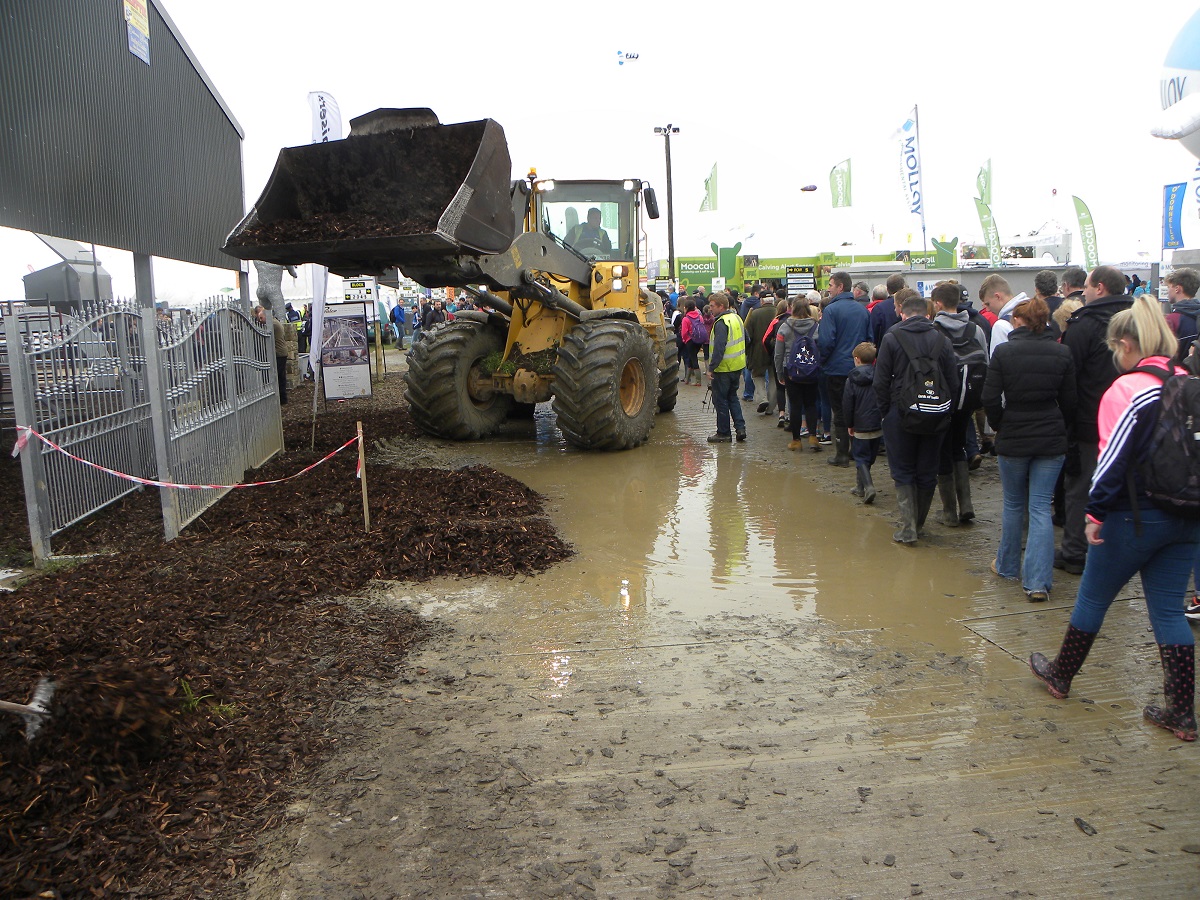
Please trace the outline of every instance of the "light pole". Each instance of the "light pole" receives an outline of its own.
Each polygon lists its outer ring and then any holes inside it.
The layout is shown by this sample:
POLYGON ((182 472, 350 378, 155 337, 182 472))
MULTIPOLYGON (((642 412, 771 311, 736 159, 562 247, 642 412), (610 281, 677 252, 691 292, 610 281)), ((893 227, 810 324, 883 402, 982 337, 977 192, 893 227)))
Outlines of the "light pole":
POLYGON ((654 132, 663 136, 665 140, 666 172, 668 236, 668 249, 670 278, 677 288, 678 280, 676 276, 673 234, 673 205, 672 172, 670 140, 672 134, 678 134, 680 129, 668 123, 666 127, 655 127, 654 132))

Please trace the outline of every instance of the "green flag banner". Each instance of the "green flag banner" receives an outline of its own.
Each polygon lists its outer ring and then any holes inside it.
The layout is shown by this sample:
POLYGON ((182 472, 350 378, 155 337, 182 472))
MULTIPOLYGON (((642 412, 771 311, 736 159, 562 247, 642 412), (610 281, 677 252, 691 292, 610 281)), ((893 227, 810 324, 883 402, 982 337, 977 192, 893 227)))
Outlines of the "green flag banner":
POLYGON ((1003 260, 1001 246, 997 228, 989 205, 976 197, 975 202, 989 257, 993 267, 1003 266, 1003 260))
POLYGON ((1095 226, 1089 208, 1079 197, 1072 196, 1077 216, 1082 244, 1085 258, 1085 267, 1090 271, 1096 267, 1099 263, 1095 226))
POLYGON ((992 177, 992 162, 989 158, 984 166, 980 168, 976 181, 977 197, 985 204, 990 205, 992 201, 992 193, 991 189, 992 177))
POLYGON ((717 211, 717 164, 714 162, 710 175, 705 181, 705 197, 702 203, 699 211, 717 211))
POLYGON ((830 174, 830 185, 833 208, 851 207, 851 160, 847 159, 834 166, 830 174))

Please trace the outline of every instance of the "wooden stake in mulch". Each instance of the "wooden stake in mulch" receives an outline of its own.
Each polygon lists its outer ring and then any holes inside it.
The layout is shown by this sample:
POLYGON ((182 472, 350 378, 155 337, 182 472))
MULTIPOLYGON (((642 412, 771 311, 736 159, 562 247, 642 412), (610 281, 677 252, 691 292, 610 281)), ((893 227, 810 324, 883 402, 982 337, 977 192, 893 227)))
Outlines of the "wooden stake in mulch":
POLYGON ((357 427, 359 462, 359 475, 361 480, 365 531, 370 533, 370 518, 368 500, 368 494, 365 459, 365 451, 363 437, 362 423, 358 420, 357 427))

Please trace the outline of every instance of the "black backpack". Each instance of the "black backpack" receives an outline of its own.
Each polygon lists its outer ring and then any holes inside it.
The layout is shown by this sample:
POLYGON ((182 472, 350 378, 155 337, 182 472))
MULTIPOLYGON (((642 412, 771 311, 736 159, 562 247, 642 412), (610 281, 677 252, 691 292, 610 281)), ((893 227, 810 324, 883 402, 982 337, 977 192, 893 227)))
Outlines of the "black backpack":
POLYGON ((954 352, 960 383, 954 406, 955 411, 972 412, 982 406, 982 393, 989 363, 988 353, 980 347, 976 340, 974 331, 978 326, 968 329, 963 329, 962 334, 957 341, 936 321, 935 325, 950 341, 954 352))
MULTIPOLYGON (((1130 371, 1152 374, 1162 382, 1157 422, 1144 457, 1137 466, 1143 485, 1155 506, 1183 518, 1200 519, 1200 378, 1193 375, 1178 375, 1157 366, 1139 366, 1130 371)), ((1136 503, 1131 470, 1128 477, 1131 495, 1136 503)))
POLYGON ((1183 360, 1187 358, 1191 347, 1198 337, 1197 331, 1200 326, 1200 311, 1193 309, 1181 309, 1173 306, 1172 312, 1182 317, 1186 317, 1192 321, 1192 333, 1178 338, 1178 349, 1177 358, 1183 360))
POLYGON ((954 406, 954 399, 936 358, 920 352, 912 336, 900 328, 894 328, 888 333, 892 333, 908 358, 907 368, 899 374, 900 386, 898 409, 900 422, 905 431, 915 434, 937 434, 947 429, 954 406))

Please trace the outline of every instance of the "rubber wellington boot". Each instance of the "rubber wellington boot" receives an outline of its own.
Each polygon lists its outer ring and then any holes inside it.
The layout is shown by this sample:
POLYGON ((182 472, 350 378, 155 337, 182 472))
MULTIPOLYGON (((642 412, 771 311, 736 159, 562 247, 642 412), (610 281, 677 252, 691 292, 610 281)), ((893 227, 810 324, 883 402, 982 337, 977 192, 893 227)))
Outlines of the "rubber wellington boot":
POLYGON ((917 489, 915 485, 897 485, 896 490, 898 510, 900 515, 900 525, 893 535, 894 542, 910 544, 915 543, 917 539, 917 489))
POLYGON ((941 522, 947 527, 957 527, 959 523, 959 516, 957 506, 957 496, 955 490, 955 477, 953 472, 938 475, 937 485, 942 505, 941 522))
POLYGON ((863 499, 864 504, 872 504, 876 498, 876 491, 873 485, 870 469, 868 466, 860 464, 859 468, 862 474, 864 492, 863 499))
POLYGON ((1194 645, 1160 645, 1159 649, 1163 667, 1165 707, 1147 706, 1144 710, 1144 717, 1153 724, 1171 731, 1181 740, 1191 742, 1197 739, 1197 723, 1194 706, 1195 672, 1194 645))
POLYGON ((970 486, 970 465, 968 460, 954 462, 954 484, 957 497, 958 515, 960 522, 969 522, 975 518, 970 486))
POLYGON ((918 537, 922 534, 925 523, 936 491, 936 487, 918 487, 915 488, 916 492, 917 514, 916 523, 918 537))
POLYGON ((856 486, 851 490, 851 494, 857 497, 861 497, 864 495, 863 480, 863 467, 860 465, 856 465, 856 486))
POLYGON ((849 436, 848 429, 843 426, 834 426, 833 430, 834 436, 835 456, 827 460, 828 464, 840 467, 848 467, 851 463, 851 458, 849 452, 849 436))
POLYGON ((1086 658, 1097 634, 1083 631, 1069 625, 1062 644, 1055 659, 1051 661, 1040 652, 1033 653, 1030 658, 1030 666, 1033 673, 1044 684, 1051 695, 1058 699, 1065 699, 1068 695, 1072 680, 1086 658))

